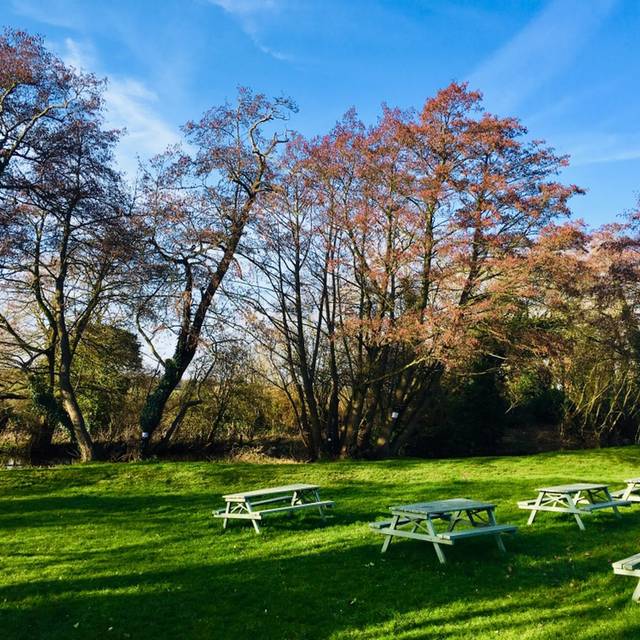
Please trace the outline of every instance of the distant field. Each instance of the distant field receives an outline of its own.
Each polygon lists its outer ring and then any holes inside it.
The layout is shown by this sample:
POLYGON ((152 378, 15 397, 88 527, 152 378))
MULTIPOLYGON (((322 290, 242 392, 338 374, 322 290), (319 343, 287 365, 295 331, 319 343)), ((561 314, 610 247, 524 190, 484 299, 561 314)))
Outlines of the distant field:
POLYGON ((535 487, 572 481, 607 481, 618 486, 625 477, 640 476, 640 447, 517 457, 437 461, 407 460, 315 464, 171 463, 108 464, 0 471, 0 637, 12 640, 94 638, 141 639, 448 638, 553 639, 640 638, 640 607, 630 602, 635 580, 613 575, 609 563, 640 551, 640 506, 626 509, 620 522, 607 512, 585 517, 587 532, 581 533, 571 517, 541 514, 533 527, 525 527, 527 513, 517 510, 516 500, 534 496, 535 487), (389 504, 462 496, 496 501, 498 521, 523 525, 516 537, 506 537, 507 555, 501 555, 491 539, 463 541, 446 549, 448 565, 439 566, 431 545, 413 541, 394 541, 385 557, 380 554, 382 538, 369 530, 367 523, 383 516, 389 504), (224 492, 292 482, 320 483, 323 498, 336 500, 336 508, 325 526, 314 513, 270 518, 258 537, 248 525, 232 523, 226 533, 210 514, 224 492))

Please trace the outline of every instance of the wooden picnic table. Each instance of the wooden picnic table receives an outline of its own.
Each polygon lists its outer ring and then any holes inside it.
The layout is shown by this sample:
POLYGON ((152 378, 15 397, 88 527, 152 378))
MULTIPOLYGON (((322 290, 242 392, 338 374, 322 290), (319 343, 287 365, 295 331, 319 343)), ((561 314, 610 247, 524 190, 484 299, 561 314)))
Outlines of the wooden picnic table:
MULTIPOLYGON (((640 578, 640 554, 636 554, 632 556, 612 563, 613 572, 618 575, 630 576, 631 577, 640 578)), ((640 602, 640 579, 633 593, 632 598, 634 602, 640 602)))
POLYGON ((455 498, 390 507, 392 520, 371 523, 370 526, 385 537, 381 552, 386 552, 393 537, 402 537, 431 542, 440 563, 444 564, 446 560, 441 545, 453 545, 457 540, 486 535, 493 536, 500 551, 506 552, 501 535, 507 533, 515 533, 518 527, 511 525, 498 525, 495 516, 495 504, 463 498, 455 498), (445 527, 439 531, 437 526, 445 522, 445 527), (469 526, 461 528, 460 524, 469 526))
POLYGON ((546 511, 573 514, 580 530, 586 530, 580 515, 588 514, 601 509, 612 509, 616 517, 620 517, 619 507, 628 506, 632 504, 627 500, 618 500, 613 498, 609 491, 607 484, 589 483, 576 483, 572 484, 538 488, 538 495, 536 499, 518 502, 519 508, 531 511, 527 524, 532 525, 539 511, 546 511))
POLYGON ((624 489, 617 491, 611 493, 612 497, 631 502, 640 502, 640 478, 631 478, 624 481, 628 485, 624 489))
POLYGON ((292 512, 303 509, 317 508, 324 522, 325 518, 324 508, 333 506, 334 502, 320 499, 319 486, 310 484, 292 484, 287 485, 234 493, 223 496, 226 506, 213 512, 214 517, 223 518, 223 529, 226 529, 228 521, 233 519, 248 520, 252 523, 256 533, 260 533, 259 523, 264 516, 279 513, 292 512), (281 503, 283 505, 270 508, 262 508, 266 505, 277 505, 281 503))

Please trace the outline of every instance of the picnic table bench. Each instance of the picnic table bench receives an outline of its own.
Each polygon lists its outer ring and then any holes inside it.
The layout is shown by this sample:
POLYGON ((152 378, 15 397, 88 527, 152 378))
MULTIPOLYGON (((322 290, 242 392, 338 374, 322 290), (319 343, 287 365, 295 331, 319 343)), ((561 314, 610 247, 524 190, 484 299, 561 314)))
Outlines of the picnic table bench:
POLYGON ((631 502, 640 502, 640 478, 633 478, 625 480, 627 485, 624 489, 611 493, 612 497, 631 502))
POLYGON ((536 499, 517 502, 519 508, 531 511, 527 524, 532 525, 539 511, 545 511, 572 514, 581 530, 586 530, 581 516, 602 509, 612 509, 617 518, 621 516, 617 508, 631 505, 631 501, 614 499, 610 493, 607 484, 585 483, 572 484, 538 488, 538 495, 536 499))
POLYGON ((233 519, 248 520, 252 523, 256 533, 260 533, 259 523, 265 516, 279 513, 292 512, 312 508, 317 509, 324 522, 325 518, 324 508, 334 506, 334 502, 320 499, 318 485, 306 484, 292 484, 281 486, 228 494, 223 496, 226 506, 213 512, 214 517, 223 519, 223 529, 226 529, 228 521, 233 519), (279 505, 283 505, 270 508, 262 508, 266 505, 279 505))
POLYGON ((393 537, 402 537, 431 542, 441 565, 447 561, 440 545, 453 545, 456 540, 480 536, 493 536, 500 551, 506 552, 501 535, 516 533, 517 527, 512 525, 499 525, 495 518, 495 505, 464 498, 457 498, 390 507, 392 518, 388 520, 370 523, 371 527, 377 532, 385 536, 381 552, 386 552, 393 537), (437 530, 436 523, 446 522, 445 530, 437 530), (471 526, 455 530, 460 523, 471 526))
MULTIPOLYGON (((614 574, 623 575, 639 578, 640 579, 640 553, 639 553, 619 561, 612 563, 612 566, 614 574)), ((635 602, 640 602, 640 580, 639 581, 633 593, 632 598, 635 602)))

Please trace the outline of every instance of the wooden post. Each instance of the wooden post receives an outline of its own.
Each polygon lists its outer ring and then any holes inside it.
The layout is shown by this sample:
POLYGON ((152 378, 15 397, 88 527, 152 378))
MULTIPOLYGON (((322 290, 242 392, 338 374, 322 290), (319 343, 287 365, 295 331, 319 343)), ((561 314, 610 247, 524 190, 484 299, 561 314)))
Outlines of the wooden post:
POLYGON ((563 498, 564 497, 569 507, 569 511, 573 514, 578 525, 580 530, 584 531, 586 529, 584 524, 581 519, 580 514, 576 505, 571 495, 569 494, 563 494, 563 498))
MULTIPOLYGON (((608 501, 613 502, 613 499, 609 491, 608 487, 604 489, 604 493, 608 501)), ((621 519, 621 515, 616 505, 613 505, 612 509, 617 518, 621 519)))
MULTIPOLYGON (((436 542, 432 542, 437 556, 441 564, 446 564, 446 559, 444 553, 441 548, 441 546, 436 542)), ((437 537, 437 533, 429 515, 426 519, 426 525, 430 535, 435 538, 437 537)))
POLYGON ((544 496, 544 492, 539 492, 538 496, 535 501, 534 508, 531 512, 527 522, 528 525, 532 525, 536 518, 538 512, 536 508, 540 506, 542 502, 544 496))
MULTIPOLYGON (((386 535, 385 539, 382 546, 381 553, 385 553, 387 550, 392 539, 393 535, 386 535)), ((399 516, 394 516, 391 522, 389 529, 395 530, 398 522, 400 518, 399 516)))
MULTIPOLYGON (((499 533, 494 536, 498 547, 502 553, 506 553, 506 549, 500 533, 499 533)), ((490 525, 493 526, 497 525, 497 523, 493 509, 488 509, 487 512, 490 525)))
MULTIPOLYGON (((257 520, 253 519, 251 521, 257 534, 261 533, 257 520)), ((253 513, 253 512, 250 500, 246 499, 245 498, 245 503, 247 510, 249 513, 253 513)))
MULTIPOLYGON (((228 501, 227 500, 226 506, 225 513, 228 514, 230 513, 230 509, 231 503, 228 501)), ((226 518, 224 519, 223 520, 223 529, 224 531, 227 527, 228 519, 226 518)))
MULTIPOLYGON (((326 519, 323 506, 319 504, 318 509, 323 522, 326 522, 326 519)), ((321 501, 320 498, 318 489, 314 490, 315 501, 319 503, 321 501)))

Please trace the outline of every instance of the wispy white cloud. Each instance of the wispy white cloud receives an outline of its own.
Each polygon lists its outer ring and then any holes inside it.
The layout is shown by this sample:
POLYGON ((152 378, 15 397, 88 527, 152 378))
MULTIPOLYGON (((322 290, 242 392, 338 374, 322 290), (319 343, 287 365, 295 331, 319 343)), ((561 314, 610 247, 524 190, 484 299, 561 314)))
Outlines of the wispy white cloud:
POLYGON ((59 52, 65 64, 73 67, 78 70, 85 72, 90 72, 95 71, 96 59, 96 54, 94 48, 87 42, 82 43, 68 36, 64 41, 64 48, 59 52))
POLYGON ((231 14, 242 16, 248 16, 267 11, 271 11, 278 8, 281 3, 276 0, 210 0, 211 3, 219 6, 231 14))
POLYGON ((487 104, 492 110, 503 113, 511 111, 552 78, 564 70, 574 60, 615 5, 618 0, 552 0, 530 23, 480 65, 468 78, 471 87, 482 90, 487 104))
POLYGON ((42 23, 56 27, 67 28, 79 28, 81 21, 80 12, 76 12, 64 11, 62 6, 59 0, 51 0, 44 6, 37 0, 10 0, 11 8, 14 13, 42 23))
POLYGON ((603 164, 617 162, 640 160, 640 134, 628 134, 593 132, 582 135, 578 138, 567 140, 560 146, 571 156, 571 165, 577 167, 595 164, 603 164))
POLYGON ((266 20, 284 8, 284 0, 209 0, 210 3, 222 9, 236 20, 244 32, 258 50, 274 59, 282 61, 289 61, 294 60, 292 56, 265 44, 264 40, 263 27, 266 20))
MULTIPOLYGON (((117 148, 116 156, 119 166, 131 176, 135 175, 139 158, 147 158, 161 152, 169 145, 177 143, 180 138, 176 129, 158 113, 157 106, 160 98, 142 82, 132 77, 110 76, 105 94, 106 122, 108 127, 125 130, 117 148)), ((71 38, 66 38, 62 57, 66 63, 78 69, 102 74, 96 55, 90 44, 79 42, 71 38)))

